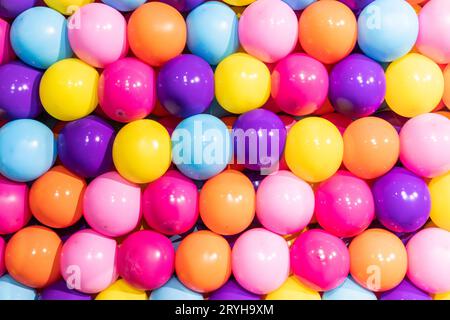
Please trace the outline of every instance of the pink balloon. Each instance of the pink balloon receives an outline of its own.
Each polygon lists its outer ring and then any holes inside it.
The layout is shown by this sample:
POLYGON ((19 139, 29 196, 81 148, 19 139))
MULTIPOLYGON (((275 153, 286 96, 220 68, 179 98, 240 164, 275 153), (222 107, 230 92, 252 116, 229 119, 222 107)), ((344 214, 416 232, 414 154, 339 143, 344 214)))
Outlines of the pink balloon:
POLYGON ((245 232, 238 238, 233 247, 232 252, 232 271, 239 284, 246 289, 256 294, 265 294, 274 291, 282 285, 289 275, 289 251, 287 243, 281 236, 261 228, 257 228, 245 232))
POLYGON ((142 200, 144 218, 150 227, 161 233, 169 235, 174 235, 184 233, 193 227, 198 218, 198 194, 197 187, 191 180, 174 170, 170 170, 160 178, 148 185, 143 194, 143 202, 142 200))
POLYGON ((141 190, 139 186, 124 179, 115 171, 106 173, 94 179, 88 186, 85 192, 83 205, 84 209, 84 216, 88 224, 96 231, 107 236, 116 237, 124 235, 136 228, 141 218, 141 190))
POLYGON ((127 27, 126 20, 120 12, 107 5, 99 3, 91 3, 83 6, 70 17, 68 24, 68 36, 71 47, 75 53, 79 58, 92 66, 99 68, 103 68, 109 64, 125 56, 128 50, 127 35, 127 27))
POLYGON ((348 249, 342 240, 320 229, 313 229, 300 234, 291 247, 291 267, 294 274, 306 285, 316 291, 326 291, 331 290, 341 285, 349 274, 350 264, 350 259, 348 249))
POLYGON ((64 279, 70 287, 82 292, 90 294, 97 293, 105 289, 114 282, 118 276, 116 268, 116 255, 117 245, 115 240, 104 236, 90 229, 86 229, 73 234, 64 244, 61 253, 61 272, 64 279))
POLYGON ((14 59, 14 52, 11 46, 10 39, 10 26, 8 22, 0 18, 0 65, 4 64, 14 59))
POLYGON ((149 66, 135 58, 123 58, 107 66, 101 75, 99 81, 98 94, 100 107, 108 117, 116 121, 123 122, 128 122, 144 118, 150 114, 154 108, 156 99, 155 96, 155 71, 149 66))
POLYGON ((429 113, 417 116, 407 121, 401 130, 400 135, 400 159, 404 166, 419 176, 430 178, 436 177, 446 173, 450 170, 450 120, 441 115, 429 113))
POLYGON ((409 241, 407 245, 408 263, 408 269, 407 276, 415 285, 426 292, 435 294, 440 293, 445 293, 450 291, 450 232, 437 228, 428 228, 420 231, 413 236, 409 241))
POLYGON ((254 2, 245 9, 240 18, 239 23, 239 39, 242 46, 248 53, 265 62, 272 63, 277 61, 283 58, 293 51, 298 41, 298 20, 296 15, 289 5, 282 1, 276 0, 259 0, 254 2))
POLYGON ((160 287, 168 281, 174 272, 174 264, 175 254, 171 243, 169 239, 153 231, 143 230, 134 233, 127 237, 120 247, 118 257, 118 270, 121 277, 134 287, 144 290, 152 290, 160 287))
POLYGON ((317 60, 304 54, 295 53, 288 56, 278 62, 272 73, 272 86, 271 95, 275 102, 281 110, 289 114, 297 116, 307 115, 313 113, 321 107, 327 98, 329 82, 327 70, 323 64, 317 60))
POLYGON ((28 198, 29 189, 26 183, 14 182, 0 176, 0 234, 8 234, 16 232, 25 226, 31 218, 31 213, 29 209, 28 198))
POLYGON ((4 258, 5 252, 5 248, 6 244, 4 239, 1 236, 0 239, 0 276, 2 276, 5 272, 5 262, 4 258))
POLYGON ((276 233, 284 235, 294 233, 300 231, 306 227, 312 218, 314 211, 314 193, 310 185, 297 177, 289 171, 282 170, 272 175, 267 176, 258 187, 256 199, 256 211, 258 219, 265 228, 276 233))

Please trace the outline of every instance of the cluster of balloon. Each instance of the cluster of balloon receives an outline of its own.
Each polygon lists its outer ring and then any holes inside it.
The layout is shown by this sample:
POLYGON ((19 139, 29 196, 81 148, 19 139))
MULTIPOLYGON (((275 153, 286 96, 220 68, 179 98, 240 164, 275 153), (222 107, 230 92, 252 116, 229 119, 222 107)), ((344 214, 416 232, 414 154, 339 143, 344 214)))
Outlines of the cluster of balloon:
POLYGON ((262 300, 346 300, 450 300, 450 32, 450 0, 232 0, 216 1, 194 0, 0 0, 0 300, 262 300))

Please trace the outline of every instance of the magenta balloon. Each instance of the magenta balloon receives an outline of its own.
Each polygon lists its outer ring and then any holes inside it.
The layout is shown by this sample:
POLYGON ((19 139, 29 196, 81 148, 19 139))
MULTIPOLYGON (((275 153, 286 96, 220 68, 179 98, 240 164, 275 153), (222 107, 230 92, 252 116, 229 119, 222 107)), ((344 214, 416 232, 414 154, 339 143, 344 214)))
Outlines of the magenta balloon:
POLYGON ((26 183, 14 182, 0 176, 0 234, 8 234, 16 232, 25 226, 31 218, 31 214, 29 209, 28 198, 29 190, 26 183))
POLYGON ((6 244, 4 239, 1 236, 0 238, 0 276, 2 276, 5 272, 5 263, 4 258, 5 248, 6 244))

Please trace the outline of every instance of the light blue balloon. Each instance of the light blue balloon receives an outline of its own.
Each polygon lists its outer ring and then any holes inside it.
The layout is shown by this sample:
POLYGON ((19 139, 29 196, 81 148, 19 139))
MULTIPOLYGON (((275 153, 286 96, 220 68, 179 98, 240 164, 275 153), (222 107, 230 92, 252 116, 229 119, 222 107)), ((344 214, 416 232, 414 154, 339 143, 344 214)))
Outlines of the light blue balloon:
POLYGON ((37 300, 37 295, 36 291, 32 288, 23 285, 14 280, 10 275, 5 275, 0 278, 0 300, 37 300))
POLYGON ((0 129, 0 174, 12 180, 22 182, 26 182, 34 180, 49 170, 53 164, 56 158, 56 145, 53 133, 47 126, 35 120, 29 119, 22 119, 9 122, 0 129))
POLYGON ((146 2, 148 0, 102 0, 102 2, 120 11, 127 12, 135 10, 137 8, 146 2))
POLYGON ((294 10, 302 10, 304 9, 313 3, 317 1, 315 0, 282 0, 286 3, 294 10))
POLYGON ((216 65, 225 58, 238 50, 239 45, 238 30, 238 19, 234 11, 224 4, 216 1, 210 1, 199 6, 189 13, 186 20, 187 28, 187 46, 192 53, 203 58, 211 65, 216 65))
POLYGON ((232 146, 231 135, 225 124, 218 118, 208 114, 200 114, 184 119, 176 128, 172 134, 172 160, 183 174, 195 180, 204 180, 208 179, 224 170, 231 160, 232 152, 232 146))
POLYGON ((407 54, 413 47, 417 39, 419 30, 419 23, 417 14, 410 4, 404 0, 376 0, 363 9, 358 19, 358 43, 362 51, 368 56, 380 62, 391 62, 407 54))
POLYGON ((174 276, 163 286, 153 291, 152 292, 148 300, 204 300, 202 295, 187 288, 174 276))
POLYGON ((70 58, 73 54, 68 37, 68 32, 67 21, 63 15, 56 11, 47 7, 35 7, 27 10, 19 15, 14 21, 11 27, 10 35, 11 43, 14 51, 21 60, 34 67, 42 69, 46 69, 58 61, 63 59, 70 58))
POLYGON ((362 287, 358 284, 349 276, 340 286, 332 290, 323 293, 322 300, 377 300, 376 295, 372 292, 362 287))

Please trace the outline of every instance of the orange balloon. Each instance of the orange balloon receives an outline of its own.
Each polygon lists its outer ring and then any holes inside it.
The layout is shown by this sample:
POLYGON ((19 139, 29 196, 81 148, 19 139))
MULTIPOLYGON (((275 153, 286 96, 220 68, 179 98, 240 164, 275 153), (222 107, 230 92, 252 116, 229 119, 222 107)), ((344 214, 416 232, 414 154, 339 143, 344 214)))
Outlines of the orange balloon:
POLYGON ((53 231, 45 227, 39 226, 31 226, 18 231, 9 241, 6 247, 5 254, 5 264, 9 274, 17 281, 29 287, 36 288, 41 288, 53 283, 60 278, 60 254, 62 246, 62 242, 58 235, 53 231))
POLYGON ((306 8, 301 15, 299 21, 299 38, 301 46, 306 53, 324 63, 328 64, 332 64, 337 62, 350 54, 355 46, 357 39, 357 23, 355 15, 347 6, 340 2, 336 1, 317 1, 306 8))
POLYGON ((397 286, 405 277, 407 270, 407 254, 406 249, 402 242, 397 236, 390 232, 383 229, 369 229, 354 238, 349 247, 350 259, 350 272, 353 278, 362 286, 372 291, 379 292, 389 290, 397 286))
POLYGON ((445 68, 443 72, 444 78, 444 92, 443 101, 447 108, 450 109, 450 64, 448 64, 445 68))
POLYGON ((128 38, 131 50, 141 60, 153 66, 160 66, 169 60, 182 53, 186 43, 187 32, 185 22, 183 16, 173 7, 164 3, 158 2, 151 2, 141 6, 131 14, 128 24, 128 38))
POLYGON ((231 250, 227 241, 221 236, 209 231, 204 230, 192 233, 182 240, 176 252, 175 265, 175 269, 179 280, 187 287, 191 289, 202 293, 214 291, 224 285, 229 278, 231 273, 231 250))
POLYGON ((398 134, 394 127, 385 120, 375 117, 367 117, 356 120, 348 126, 343 135, 344 143, 344 153, 343 162, 346 168, 358 177, 365 179, 371 179, 379 177, 391 170, 398 160, 400 148, 400 143, 398 134))
POLYGON ((56 166, 43 175, 35 181, 31 188, 29 200, 31 210, 34 217, 43 224, 53 228, 66 228, 76 223, 82 217, 82 203, 85 190, 87 185, 84 180, 66 169, 62 166, 56 166))
POLYGON ((233 235, 244 231, 251 223, 255 215, 255 191, 253 185, 247 176, 240 172, 235 170, 226 170, 207 181, 204 185, 200 193, 199 204, 200 216, 207 227, 214 232, 224 235, 233 235))

